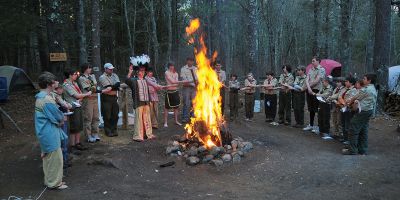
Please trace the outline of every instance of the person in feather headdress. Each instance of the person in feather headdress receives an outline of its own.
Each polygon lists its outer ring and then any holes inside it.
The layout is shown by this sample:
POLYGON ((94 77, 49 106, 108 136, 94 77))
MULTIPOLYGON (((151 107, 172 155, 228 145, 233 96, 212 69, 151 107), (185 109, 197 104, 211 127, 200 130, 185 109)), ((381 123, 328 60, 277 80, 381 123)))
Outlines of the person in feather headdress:
POLYGON ((127 76, 126 83, 132 90, 133 109, 135 110, 135 120, 134 125, 133 140, 137 142, 141 142, 145 139, 145 135, 149 139, 156 139, 152 132, 152 128, 150 112, 150 96, 149 87, 144 77, 145 75, 145 70, 147 69, 150 58, 146 55, 141 56, 131 57, 131 65, 127 76), (132 77, 133 71, 137 71, 137 77, 132 77))

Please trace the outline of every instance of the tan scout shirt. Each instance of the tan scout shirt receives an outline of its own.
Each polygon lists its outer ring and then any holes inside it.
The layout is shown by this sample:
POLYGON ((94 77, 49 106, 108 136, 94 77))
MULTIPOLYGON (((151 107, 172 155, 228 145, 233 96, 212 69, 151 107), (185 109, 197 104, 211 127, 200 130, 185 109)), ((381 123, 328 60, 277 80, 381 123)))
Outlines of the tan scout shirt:
MULTIPOLYGON (((245 87, 254 86, 258 83, 257 82, 255 79, 251 80, 250 80, 247 78, 246 78, 244 83, 245 87)), ((249 93, 250 94, 255 93, 256 88, 254 87, 252 87, 248 89, 245 89, 245 93, 249 93)))
POLYGON ((345 89, 341 95, 344 100, 347 101, 351 100, 351 98, 352 98, 358 93, 357 89, 353 86, 349 87, 351 88, 345 88, 345 89))
POLYGON ((358 99, 360 103, 361 110, 364 111, 369 111, 374 109, 376 104, 377 98, 377 92, 375 86, 372 84, 368 84, 367 86, 363 87, 360 91, 360 96, 364 96, 362 98, 358 99))
POLYGON ((284 86, 282 86, 282 84, 286 84, 292 86, 294 81, 294 78, 292 74, 290 73, 286 74, 285 76, 285 74, 281 74, 279 80, 279 84, 280 84, 282 88, 281 87, 281 91, 285 92, 289 92, 290 90, 290 89, 284 86))
POLYGON ((317 89, 317 90, 321 89, 322 85, 322 81, 325 77, 326 73, 325 74, 325 69, 320 65, 316 68, 312 67, 309 71, 307 75, 309 84, 310 84, 311 89, 317 89), (316 84, 315 82, 318 77, 320 78, 318 82, 316 84), (311 85, 314 83, 316 85, 311 85))
MULTIPOLYGON (((99 78, 99 83, 103 90, 104 88, 110 87, 114 85, 118 82, 120 82, 120 80, 118 76, 114 73, 113 73, 110 75, 104 72, 99 78)), ((104 94, 112 95, 116 95, 117 93, 117 91, 111 91, 104 94)))
POLYGON ((229 91, 234 92, 238 92, 238 91, 240 88, 240 84, 238 80, 233 80, 235 81, 230 80, 229 83, 229 91))
POLYGON ((335 101, 337 101, 340 95, 344 93, 343 92, 347 89, 346 88, 342 86, 343 87, 337 88, 339 87, 335 87, 335 89, 333 91, 331 96, 327 98, 331 101, 337 100, 335 101))
POLYGON ((72 107, 72 105, 64 100, 61 95, 60 95, 55 92, 51 92, 52 97, 55 99, 56 103, 63 107, 63 108, 67 109, 71 109, 72 107))
POLYGON ((63 90, 64 88, 63 97, 68 103, 72 104, 72 102, 74 102, 78 101, 78 99, 74 97, 78 94, 82 94, 82 93, 79 87, 76 82, 71 82, 71 80, 70 79, 66 79, 63 84, 63 90))
POLYGON ((317 95, 318 96, 319 96, 326 100, 328 104, 329 103, 331 102, 331 100, 330 102, 328 98, 332 93, 332 87, 333 86, 329 85, 326 87, 322 86, 322 87, 317 95))
POLYGON ((96 91, 97 82, 94 74, 88 75, 83 74, 79 77, 78 81, 80 86, 83 93, 87 93, 87 92, 91 91, 92 93, 91 97, 95 97, 98 95, 94 92, 96 91))
MULTIPOLYGON (((304 74, 303 76, 296 76, 293 84, 294 88, 296 85, 302 88, 302 91, 306 90, 307 86, 306 85, 306 81, 307 75, 304 74)), ((297 89, 296 91, 298 91, 297 89)))
POLYGON ((263 90, 265 94, 277 94, 277 90, 272 88, 276 87, 278 84, 278 82, 276 78, 272 78, 271 80, 266 79, 263 84, 264 86, 271 85, 267 87, 262 87, 265 89, 263 90))
POLYGON ((185 86, 190 86, 194 87, 197 80, 197 76, 196 75, 197 71, 197 67, 196 66, 192 66, 190 67, 186 65, 181 68, 181 73, 180 75, 183 81, 190 81, 192 82, 184 85, 185 86))

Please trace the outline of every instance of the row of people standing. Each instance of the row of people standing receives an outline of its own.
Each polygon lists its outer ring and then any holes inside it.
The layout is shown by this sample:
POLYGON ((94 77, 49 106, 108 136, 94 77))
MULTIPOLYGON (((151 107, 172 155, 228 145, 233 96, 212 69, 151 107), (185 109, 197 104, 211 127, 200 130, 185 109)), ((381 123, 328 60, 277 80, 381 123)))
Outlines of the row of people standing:
POLYGON ((354 154, 354 152, 364 154, 366 150, 368 121, 371 116, 367 117, 367 113, 371 113, 376 103, 376 90, 373 86, 376 80, 376 76, 372 74, 366 74, 363 79, 358 81, 353 77, 348 77, 344 80, 338 80, 335 82, 336 86, 332 87, 330 78, 326 77, 325 69, 320 64, 320 60, 317 56, 312 59, 312 67, 307 74, 305 66, 300 66, 296 69, 295 76, 292 75, 291 65, 282 65, 282 73, 277 80, 272 72, 267 73, 267 78, 260 86, 250 72, 244 82, 244 88, 241 88, 236 75, 232 75, 229 82, 230 108, 230 118, 233 119, 237 118, 238 91, 243 90, 245 94, 245 121, 252 121, 254 109, 254 94, 257 88, 261 88, 264 95, 264 103, 266 122, 274 122, 278 111, 278 124, 292 125, 292 109, 293 109, 295 121, 292 127, 301 128, 305 131, 311 131, 315 133, 320 134, 323 139, 329 139, 336 138, 346 145, 343 150, 344 154, 354 154), (309 124, 305 127, 304 116, 304 110, 306 101, 309 113, 309 124), (362 125, 358 120, 353 120, 353 116, 364 116, 362 125), (360 112, 351 109, 355 105, 360 105, 360 112), (333 132, 331 132, 331 118, 333 126, 333 132), (315 120, 316 116, 318 116, 318 126, 315 120))

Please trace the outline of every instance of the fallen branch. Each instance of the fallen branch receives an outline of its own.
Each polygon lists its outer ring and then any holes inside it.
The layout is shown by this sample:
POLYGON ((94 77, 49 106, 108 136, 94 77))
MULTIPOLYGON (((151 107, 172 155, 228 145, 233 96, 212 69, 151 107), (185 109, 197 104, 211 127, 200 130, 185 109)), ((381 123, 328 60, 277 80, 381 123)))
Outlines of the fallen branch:
POLYGON ((6 111, 5 111, 0 107, 1 114, 2 114, 8 118, 13 124, 20 133, 24 133, 23 132, 12 118, 8 115, 6 111))

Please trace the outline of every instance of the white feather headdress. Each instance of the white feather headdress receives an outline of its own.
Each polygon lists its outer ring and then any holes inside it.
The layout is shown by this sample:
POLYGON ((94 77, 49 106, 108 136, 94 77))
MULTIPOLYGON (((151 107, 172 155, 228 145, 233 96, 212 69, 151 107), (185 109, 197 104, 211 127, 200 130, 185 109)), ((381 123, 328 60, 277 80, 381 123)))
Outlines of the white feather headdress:
POLYGON ((134 57, 130 57, 130 63, 134 66, 138 66, 145 65, 150 63, 150 57, 148 55, 142 54, 144 55, 134 57))

